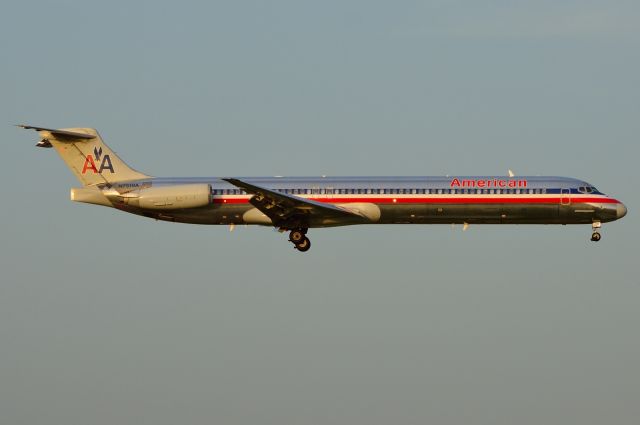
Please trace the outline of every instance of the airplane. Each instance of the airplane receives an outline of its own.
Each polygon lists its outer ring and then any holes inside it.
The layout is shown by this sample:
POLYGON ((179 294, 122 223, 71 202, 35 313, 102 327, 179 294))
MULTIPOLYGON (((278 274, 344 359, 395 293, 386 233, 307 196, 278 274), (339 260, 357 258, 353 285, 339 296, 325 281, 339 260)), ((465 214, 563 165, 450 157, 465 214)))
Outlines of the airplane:
POLYGON ((363 224, 462 224, 465 230, 470 224, 592 224, 591 241, 599 241, 602 223, 618 220, 626 215, 627 209, 623 203, 601 192, 591 184, 579 179, 562 177, 516 176, 510 171, 508 176, 373 177, 247 177, 175 178, 153 177, 129 168, 105 143, 94 128, 73 128, 55 129, 25 125, 17 127, 38 131, 41 140, 35 145, 44 148, 54 148, 83 186, 71 189, 71 200, 110 207, 126 212, 159 220, 184 223, 234 226, 239 224, 272 226, 281 232, 289 232, 289 240, 299 252, 306 252, 311 248, 308 229, 363 224))

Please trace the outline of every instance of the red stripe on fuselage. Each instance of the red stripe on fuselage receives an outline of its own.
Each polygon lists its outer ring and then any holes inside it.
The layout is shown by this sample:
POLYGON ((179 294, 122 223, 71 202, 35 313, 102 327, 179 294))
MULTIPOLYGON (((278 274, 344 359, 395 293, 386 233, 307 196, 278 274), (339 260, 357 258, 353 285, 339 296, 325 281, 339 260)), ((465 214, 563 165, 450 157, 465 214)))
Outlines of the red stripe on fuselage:
MULTIPOLYGON (((568 199, 564 197, 515 197, 503 198, 486 196, 488 197, 387 197, 381 198, 370 197, 328 198, 324 197, 300 198, 321 202, 334 204, 349 203, 399 204, 502 204, 506 203, 511 204, 561 204, 561 198, 564 203, 568 203, 568 199)), ((616 199, 605 197, 570 197, 570 203, 620 203, 616 199)), ((217 197, 213 199, 213 203, 218 204, 243 204, 248 203, 249 197, 237 198, 217 197)))

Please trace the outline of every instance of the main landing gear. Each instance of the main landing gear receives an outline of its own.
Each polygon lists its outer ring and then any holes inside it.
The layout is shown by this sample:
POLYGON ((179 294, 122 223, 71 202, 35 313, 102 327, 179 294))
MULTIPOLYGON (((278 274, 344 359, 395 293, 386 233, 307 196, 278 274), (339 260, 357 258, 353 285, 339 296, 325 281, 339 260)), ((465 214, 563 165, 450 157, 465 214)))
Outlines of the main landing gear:
POLYGON ((309 250, 311 246, 311 243, 309 239, 306 235, 308 229, 298 228, 300 229, 294 229, 290 232, 289 236, 289 240, 293 243, 295 248, 301 252, 305 252, 309 250))
POLYGON ((601 222, 597 221, 592 222, 592 228, 593 232, 591 237, 591 241, 597 242, 601 239, 601 235, 598 230, 601 228, 601 222))

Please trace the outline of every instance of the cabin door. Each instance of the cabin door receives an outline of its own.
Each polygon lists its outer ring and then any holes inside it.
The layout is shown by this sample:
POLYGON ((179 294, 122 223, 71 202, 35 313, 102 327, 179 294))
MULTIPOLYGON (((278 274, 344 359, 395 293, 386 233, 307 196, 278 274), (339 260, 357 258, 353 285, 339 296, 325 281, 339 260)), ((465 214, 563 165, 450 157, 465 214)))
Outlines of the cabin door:
POLYGON ((562 205, 570 205, 571 201, 570 193, 570 189, 564 188, 562 190, 561 188, 560 203, 562 205))

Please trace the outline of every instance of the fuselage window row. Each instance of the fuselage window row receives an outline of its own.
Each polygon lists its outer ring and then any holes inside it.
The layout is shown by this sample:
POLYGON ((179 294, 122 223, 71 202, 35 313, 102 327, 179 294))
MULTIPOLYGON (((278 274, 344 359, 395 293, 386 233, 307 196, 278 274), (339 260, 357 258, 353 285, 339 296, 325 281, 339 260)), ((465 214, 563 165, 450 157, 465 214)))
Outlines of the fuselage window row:
MULTIPOLYGON (((449 194, 470 195, 474 194, 479 195, 526 194, 547 194, 547 188, 519 189, 426 189, 421 189, 277 189, 275 190, 285 194, 300 195, 365 195, 369 194, 374 195, 382 194, 399 195, 419 194, 436 195, 449 194)), ((212 195, 246 195, 245 191, 238 189, 212 189, 212 195)), ((594 192, 593 188, 580 188, 582 193, 590 193, 594 192)))

